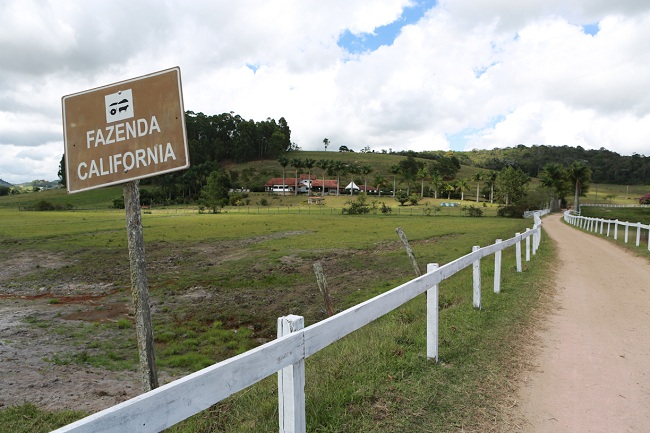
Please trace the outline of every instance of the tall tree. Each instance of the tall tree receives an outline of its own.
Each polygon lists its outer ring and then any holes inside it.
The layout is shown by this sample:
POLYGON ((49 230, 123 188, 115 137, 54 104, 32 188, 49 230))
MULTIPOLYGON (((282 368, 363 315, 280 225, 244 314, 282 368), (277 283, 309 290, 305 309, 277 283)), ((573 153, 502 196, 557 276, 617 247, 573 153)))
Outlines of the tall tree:
POLYGON ((325 150, 326 152, 327 150, 327 149, 330 143, 330 140, 328 138, 324 138, 323 141, 324 146, 325 150))
POLYGON ((416 176, 421 182, 421 195, 420 193, 421 198, 424 198, 424 183, 426 179, 430 176, 429 172, 426 167, 421 167, 418 171, 416 176))
POLYGON ((575 188, 574 197, 574 211, 578 212, 580 211, 579 202, 579 197, 585 195, 588 190, 592 172, 591 170, 584 161, 573 161, 567 170, 568 175, 572 182, 575 188))
POLYGON ((518 201, 526 195, 528 183, 530 182, 530 177, 520 169, 509 166, 502 170, 497 177, 496 183, 498 194, 506 206, 516 203, 518 201))
POLYGON ((407 195, 410 195, 410 187, 412 182, 416 179, 418 171, 420 167, 418 163, 412 155, 408 155, 407 158, 400 161, 399 164, 403 178, 407 181, 407 195))
POLYGON ((289 166, 289 161, 287 157, 281 156, 281 157, 277 159, 282 168, 283 178, 282 182, 283 186, 283 196, 286 195, 286 183, 285 179, 286 175, 286 168, 288 164, 289 166))
POLYGON ((464 179, 458 179, 456 182, 456 190, 460 192, 461 194, 461 201, 465 200, 464 199, 464 191, 468 189, 469 183, 467 179, 463 178, 464 179))
POLYGON ((484 174, 482 171, 478 171, 472 176, 472 180, 477 182, 476 196, 476 200, 477 204, 479 202, 480 190, 480 181, 483 180, 484 174))
POLYGON ((295 185, 294 193, 297 197, 298 189, 298 170, 303 167, 303 161, 299 158, 292 158, 290 162, 291 166, 295 168, 295 177, 294 181, 295 185))
POLYGON ((434 170, 431 174, 431 178, 430 180, 432 185, 434 189, 434 198, 437 199, 437 194, 440 188, 443 183, 443 178, 441 174, 434 170))
POLYGON ((362 175, 363 173, 364 179, 364 192, 368 193, 367 192, 367 176, 371 173, 373 172, 373 167, 369 164, 365 164, 360 167, 362 175))
POLYGON ((58 172, 58 176, 60 180, 60 184, 62 187, 66 187, 67 178, 66 177, 66 176, 66 175, 65 154, 64 153, 61 159, 59 168, 58 172))
POLYGON ((317 161, 311 158, 306 158, 303 163, 303 165, 308 171, 308 178, 309 176, 308 183, 308 196, 312 195, 311 194, 311 185, 312 181, 311 174, 311 169, 315 166, 316 162, 317 161))
POLYGON ((551 211, 559 211, 561 202, 572 189, 571 181, 569 180, 567 171, 560 163, 547 163, 539 175, 541 184, 552 190, 551 211))
POLYGON ((490 188, 490 203, 492 204, 494 200, 494 190, 497 178, 499 173, 496 171, 493 170, 489 171, 485 178, 487 184, 490 188))
POLYGON ((374 182, 378 190, 378 196, 381 197, 381 192, 382 188, 388 185, 388 181, 386 180, 385 176, 381 174, 377 174, 376 176, 375 174, 374 182))
POLYGON ((340 177, 345 173, 347 169, 346 164, 345 164, 341 161, 337 161, 332 162, 334 163, 330 165, 330 169, 337 177, 337 187, 336 196, 339 196, 340 186, 340 177))
POLYGON ((397 164, 395 164, 391 166, 389 170, 392 175, 393 173, 393 191, 392 195, 394 199, 395 198, 396 188, 396 179, 397 175, 401 173, 401 167, 397 164))
POLYGON ((327 171, 332 162, 331 160, 325 159, 321 159, 316 162, 316 166, 322 170, 322 181, 321 196, 324 197, 325 193, 325 183, 326 177, 325 179, 326 173, 327 171))

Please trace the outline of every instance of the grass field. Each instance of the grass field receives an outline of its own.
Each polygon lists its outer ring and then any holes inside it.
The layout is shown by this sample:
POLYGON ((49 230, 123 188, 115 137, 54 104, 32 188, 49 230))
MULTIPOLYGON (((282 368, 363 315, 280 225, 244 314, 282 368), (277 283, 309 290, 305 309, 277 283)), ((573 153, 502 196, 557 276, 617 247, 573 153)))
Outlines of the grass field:
MULTIPOLYGON (((288 314, 303 315, 307 326, 326 317, 311 265, 316 261, 322 262, 337 312, 414 278, 412 269, 394 230, 401 226, 410 240, 422 270, 430 261, 444 264, 471 251, 473 245, 486 245, 498 238, 507 239, 533 222, 490 217, 470 218, 454 215, 395 212, 389 215, 342 216, 339 204, 331 200, 328 213, 298 204, 230 209, 221 214, 200 214, 192 208, 149 209, 143 216, 151 299, 156 306, 153 317, 158 367, 176 376, 194 371, 274 338, 276 317, 288 314)), ((524 273, 515 274, 513 249, 505 253, 502 294, 491 294, 493 260, 483 261, 484 308, 478 312, 472 308, 471 270, 463 272, 441 286, 441 364, 435 365, 425 361, 425 299, 417 299, 307 360, 307 403, 308 431, 497 431, 507 419, 503 407, 512 403, 513 382, 523 362, 520 352, 545 292, 552 263, 552 245, 546 240, 533 262, 525 263, 524 273)), ((26 295, 53 291, 59 284, 93 284, 113 287, 105 301, 129 308, 129 278, 124 211, 106 209, 120 189, 107 189, 79 200, 79 207, 97 210, 57 212, 26 212, 17 210, 15 198, 0 201, 0 259, 4 261, 24 254, 57 259, 61 266, 36 268, 3 282, 6 291, 26 295)), ((92 321, 97 307, 88 306, 77 319, 48 324, 31 315, 28 325, 50 329, 52 336, 65 335, 73 348, 52 358, 50 362, 117 370, 137 368, 132 321, 128 314, 113 322, 92 321), (102 342, 88 341, 90 334, 102 334, 102 342)), ((277 399, 274 378, 270 378, 170 430, 177 432, 213 431, 252 432, 277 430, 277 399)), ((0 431, 47 431, 82 415, 78 413, 47 413, 32 405, 0 410, 0 431)), ((33 301, 60 305, 64 300, 53 294, 33 301)), ((66 200, 57 192, 42 192, 48 200, 66 200)))

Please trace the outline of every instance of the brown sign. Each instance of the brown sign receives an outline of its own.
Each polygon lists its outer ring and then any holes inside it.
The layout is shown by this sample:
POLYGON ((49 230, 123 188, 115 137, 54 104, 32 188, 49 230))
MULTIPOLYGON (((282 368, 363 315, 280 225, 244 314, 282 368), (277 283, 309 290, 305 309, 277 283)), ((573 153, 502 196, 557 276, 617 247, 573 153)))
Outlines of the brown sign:
POLYGON ((116 184, 188 168, 189 157, 179 68, 173 68, 129 80, 62 97, 67 190, 72 193, 116 184))

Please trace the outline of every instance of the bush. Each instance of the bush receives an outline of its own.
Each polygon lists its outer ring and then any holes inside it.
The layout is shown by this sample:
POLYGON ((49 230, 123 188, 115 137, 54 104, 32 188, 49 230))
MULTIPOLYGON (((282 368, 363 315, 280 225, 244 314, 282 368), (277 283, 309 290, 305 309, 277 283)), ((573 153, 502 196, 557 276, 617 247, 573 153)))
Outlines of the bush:
POLYGON ((413 193, 408 198, 409 203, 414 206, 417 205, 420 199, 420 198, 417 194, 413 193))
POLYGON ((409 201, 409 197, 405 191, 398 191, 395 195, 395 199, 399 202, 401 206, 404 206, 407 201, 409 201))
POLYGON ((639 203, 642 204, 650 204, 650 193, 648 193, 639 199, 639 203))
POLYGON ((371 208, 367 203, 367 198, 365 194, 361 193, 355 201, 348 202, 351 206, 348 208, 343 208, 342 211, 343 214, 354 215, 366 214, 370 213, 371 208))
POLYGON ((39 211, 57 211, 70 210, 74 207, 69 204, 54 204, 45 200, 41 200, 32 207, 28 210, 39 211))
POLYGON ((479 217, 483 216, 483 210, 478 207, 475 207, 474 205, 471 205, 467 206, 462 206, 461 211, 466 215, 464 216, 473 217, 479 217))
POLYGON ((510 205, 508 206, 502 206, 498 208, 497 213, 498 216, 510 218, 523 218, 523 216, 525 209, 523 206, 517 205, 510 205))

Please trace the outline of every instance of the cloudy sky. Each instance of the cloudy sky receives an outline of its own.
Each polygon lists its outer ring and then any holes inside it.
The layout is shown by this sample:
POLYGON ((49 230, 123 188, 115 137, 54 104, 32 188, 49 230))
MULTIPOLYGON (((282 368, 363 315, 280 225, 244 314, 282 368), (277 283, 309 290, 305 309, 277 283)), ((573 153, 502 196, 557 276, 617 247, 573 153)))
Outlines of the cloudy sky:
POLYGON ((55 180, 63 149, 61 96, 177 66, 181 67, 185 109, 210 114, 232 111, 247 119, 286 118, 292 130, 292 141, 305 150, 323 150, 323 138, 330 139, 330 152, 343 144, 357 151, 366 146, 374 150, 463 150, 537 144, 604 147, 623 154, 650 154, 650 3, 646 0, 334 0, 166 0, 0 0, 0 178, 15 183, 40 179, 55 180))

